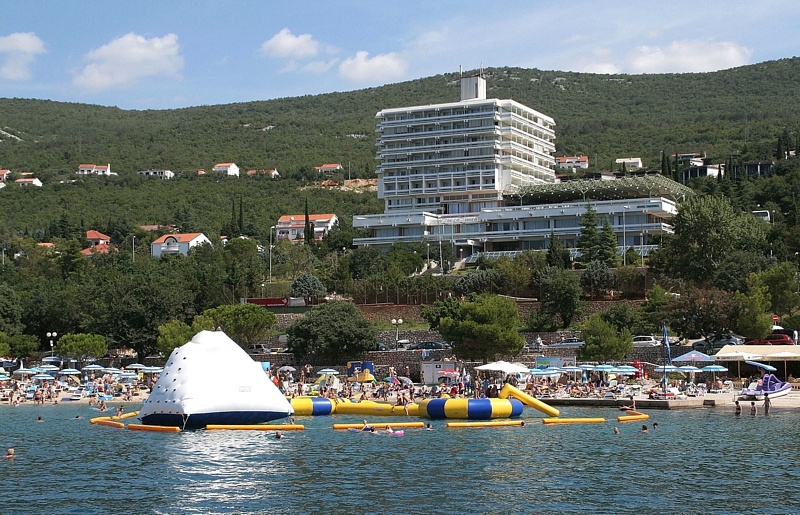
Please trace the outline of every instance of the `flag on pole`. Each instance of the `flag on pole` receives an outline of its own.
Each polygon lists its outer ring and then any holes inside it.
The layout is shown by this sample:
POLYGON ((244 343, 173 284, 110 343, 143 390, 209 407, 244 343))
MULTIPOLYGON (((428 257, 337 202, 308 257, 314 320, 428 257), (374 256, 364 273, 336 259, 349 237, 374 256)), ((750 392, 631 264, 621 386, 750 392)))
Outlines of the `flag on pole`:
MULTIPOLYGON (((662 344, 665 349, 664 353, 665 359, 665 366, 671 364, 671 356, 670 343, 668 337, 668 333, 666 323, 662 322, 663 335, 662 336, 662 344)), ((667 374, 665 370, 663 382, 664 393, 666 393, 667 381, 667 374)))

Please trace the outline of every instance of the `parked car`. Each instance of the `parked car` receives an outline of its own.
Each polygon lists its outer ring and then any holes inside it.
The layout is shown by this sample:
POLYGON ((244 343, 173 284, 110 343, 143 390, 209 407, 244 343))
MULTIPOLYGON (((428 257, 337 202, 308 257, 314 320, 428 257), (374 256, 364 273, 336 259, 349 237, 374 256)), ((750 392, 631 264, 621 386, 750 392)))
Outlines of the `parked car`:
POLYGON ((380 351, 386 351, 390 350, 388 346, 382 342, 377 342, 373 350, 380 351))
POLYGON ((410 345, 406 350, 436 350, 449 348, 449 345, 439 342, 427 341, 429 342, 423 342, 410 345))
POLYGON ((633 336, 633 347, 655 347, 661 345, 660 341, 651 336, 641 335, 643 336, 633 336))
POLYGON ((569 337, 559 341, 557 341, 547 345, 547 348, 578 348, 584 346, 586 342, 575 337, 569 337))
POLYGON ((716 349, 719 349, 727 345, 741 345, 744 341, 744 339, 740 337, 731 335, 716 338, 712 336, 711 338, 697 341, 692 344, 693 349, 701 352, 708 353, 716 349))
POLYGON ((780 333, 773 333, 762 339, 752 339, 745 342, 745 345, 794 345, 794 342, 788 335, 780 333))
POLYGON ((248 351, 252 354, 266 354, 271 352, 271 348, 266 344, 250 344, 248 347, 248 351))

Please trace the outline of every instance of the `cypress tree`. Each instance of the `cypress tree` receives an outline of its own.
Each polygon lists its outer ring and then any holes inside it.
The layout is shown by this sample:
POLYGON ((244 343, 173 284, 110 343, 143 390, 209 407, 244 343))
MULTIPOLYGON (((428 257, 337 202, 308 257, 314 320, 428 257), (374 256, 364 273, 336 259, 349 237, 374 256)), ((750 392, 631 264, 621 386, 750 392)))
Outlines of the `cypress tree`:
POLYGON ((305 203, 305 215, 304 236, 304 240, 305 244, 310 245, 314 243, 314 233, 312 225, 310 221, 308 206, 308 200, 306 196, 305 203))

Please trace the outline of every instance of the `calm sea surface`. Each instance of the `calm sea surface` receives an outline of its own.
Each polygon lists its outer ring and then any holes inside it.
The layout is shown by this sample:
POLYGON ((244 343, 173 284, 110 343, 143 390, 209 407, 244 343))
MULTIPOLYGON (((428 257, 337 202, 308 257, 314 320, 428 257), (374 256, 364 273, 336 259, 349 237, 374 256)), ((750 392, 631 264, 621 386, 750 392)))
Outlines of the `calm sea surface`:
POLYGON ((91 425, 87 419, 99 414, 85 405, 0 407, 0 448, 15 447, 18 458, 0 461, 0 509, 4 513, 357 513, 662 513, 800 513, 799 423, 800 412, 775 410, 770 416, 734 416, 730 410, 722 408, 648 412, 660 428, 643 435, 640 423, 617 424, 618 410, 606 408, 561 408, 561 417, 606 417, 606 424, 543 426, 539 412, 526 407, 524 417, 530 419, 526 427, 446 429, 443 421, 434 421, 435 431, 409 430, 401 437, 331 430, 333 422, 361 422, 356 416, 298 417, 296 422, 307 425, 305 432, 288 432, 279 441, 269 432, 223 431, 196 431, 170 434, 138 432, 91 425), (613 426, 619 426, 622 435, 613 435, 613 426))

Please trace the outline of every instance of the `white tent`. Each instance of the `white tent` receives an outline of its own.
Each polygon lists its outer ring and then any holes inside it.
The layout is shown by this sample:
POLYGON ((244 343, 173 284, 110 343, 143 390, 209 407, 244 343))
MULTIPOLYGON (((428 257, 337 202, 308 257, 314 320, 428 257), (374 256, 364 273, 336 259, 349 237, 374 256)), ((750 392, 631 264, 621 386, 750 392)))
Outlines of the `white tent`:
POLYGON ((146 424, 199 428, 211 424, 256 424, 286 417, 293 413, 291 405, 263 371, 260 363, 255 362, 242 348, 221 331, 202 331, 186 344, 173 350, 150 395, 141 408, 139 418, 146 424))

